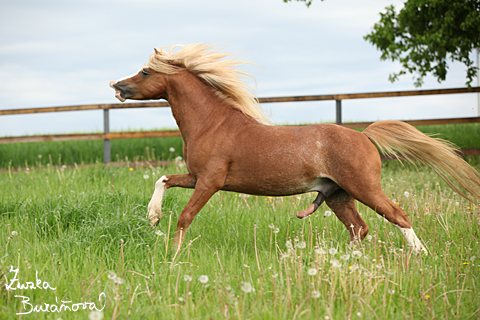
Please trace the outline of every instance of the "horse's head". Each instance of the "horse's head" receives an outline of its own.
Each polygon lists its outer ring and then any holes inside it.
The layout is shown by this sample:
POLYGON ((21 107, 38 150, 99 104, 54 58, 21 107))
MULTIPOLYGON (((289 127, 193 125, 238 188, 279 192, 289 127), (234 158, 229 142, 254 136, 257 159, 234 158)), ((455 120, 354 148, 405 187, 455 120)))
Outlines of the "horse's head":
POLYGON ((164 75, 147 67, 145 67, 135 75, 121 79, 117 81, 111 81, 109 86, 115 89, 115 97, 123 103, 126 99, 139 100, 153 100, 164 99, 166 98, 165 89, 165 80, 164 75))

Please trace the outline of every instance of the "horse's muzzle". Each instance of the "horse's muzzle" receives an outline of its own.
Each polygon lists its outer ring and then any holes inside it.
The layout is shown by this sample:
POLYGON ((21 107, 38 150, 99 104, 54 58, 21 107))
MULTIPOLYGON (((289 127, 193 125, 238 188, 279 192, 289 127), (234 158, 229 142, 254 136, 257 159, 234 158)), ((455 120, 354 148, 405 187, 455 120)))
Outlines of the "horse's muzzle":
POLYGON ((111 81, 109 84, 111 88, 115 89, 115 97, 122 102, 123 102, 131 96, 130 92, 129 94, 130 89, 128 84, 127 83, 123 83, 120 81, 114 82, 116 81, 111 81))

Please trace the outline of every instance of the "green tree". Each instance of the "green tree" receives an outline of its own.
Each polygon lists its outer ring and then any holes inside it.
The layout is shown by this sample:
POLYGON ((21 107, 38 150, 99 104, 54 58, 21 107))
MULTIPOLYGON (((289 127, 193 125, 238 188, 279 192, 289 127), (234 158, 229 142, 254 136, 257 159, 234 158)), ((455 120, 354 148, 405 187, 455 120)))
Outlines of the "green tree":
MULTIPOLYGON (((309 7, 312 3, 313 0, 297 0, 295 1, 301 2, 305 2, 306 6, 309 7)), ((286 3, 293 1, 291 0, 282 0, 286 3)), ((324 0, 320 0, 322 1, 324 0)))
POLYGON ((415 74, 415 86, 420 87, 423 83, 423 79, 428 73, 432 73, 440 83, 445 80, 448 67, 448 60, 461 62, 467 67, 466 76, 466 85, 470 85, 478 71, 470 57, 470 53, 476 48, 480 48, 480 0, 407 0, 401 10, 397 13, 393 5, 386 8, 386 12, 380 14, 381 18, 379 22, 374 25, 372 32, 364 37, 381 51, 381 60, 399 61, 402 67, 400 72, 389 75, 390 81, 394 82, 398 77, 407 73, 415 74))

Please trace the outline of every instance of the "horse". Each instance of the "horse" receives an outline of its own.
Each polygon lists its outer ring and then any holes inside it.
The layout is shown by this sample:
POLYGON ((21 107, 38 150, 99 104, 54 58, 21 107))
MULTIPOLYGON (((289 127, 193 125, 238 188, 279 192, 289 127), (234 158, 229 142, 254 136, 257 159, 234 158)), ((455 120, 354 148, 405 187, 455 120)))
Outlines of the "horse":
POLYGON ((154 227, 162 216, 162 199, 166 190, 173 187, 194 189, 193 193, 179 217, 173 244, 179 249, 184 239, 187 229, 197 214, 213 195, 220 190, 262 196, 287 196, 313 192, 317 192, 316 198, 308 208, 296 214, 299 219, 312 215, 324 201, 349 231, 351 242, 363 241, 370 229, 356 209, 355 200, 360 201, 398 228, 413 251, 428 253, 415 233, 405 211, 387 197, 381 188, 381 158, 379 152, 421 162, 430 167, 460 195, 471 201, 480 198, 480 173, 457 155, 458 147, 444 140, 427 136, 408 124, 398 121, 377 121, 361 132, 333 124, 318 124, 302 126, 273 126, 259 104, 251 87, 243 81, 251 75, 236 68, 246 63, 214 45, 204 44, 189 44, 154 49, 146 65, 135 75, 109 83, 121 103, 128 99, 137 100, 166 99, 183 138, 183 154, 188 173, 162 176, 156 183, 153 195, 148 205, 148 218, 154 227))

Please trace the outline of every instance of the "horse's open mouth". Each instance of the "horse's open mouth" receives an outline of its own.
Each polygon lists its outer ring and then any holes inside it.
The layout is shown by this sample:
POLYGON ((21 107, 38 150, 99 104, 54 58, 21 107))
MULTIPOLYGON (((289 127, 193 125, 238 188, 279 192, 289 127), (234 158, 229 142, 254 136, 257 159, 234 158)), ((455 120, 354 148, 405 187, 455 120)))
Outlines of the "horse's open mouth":
POLYGON ((121 96, 122 92, 123 91, 117 90, 115 92, 115 97, 122 102, 124 102, 126 99, 121 96))
POLYGON ((116 82, 115 81, 111 81, 109 84, 111 88, 113 88, 115 91, 115 96, 119 101, 124 102, 126 99, 122 97, 122 93, 123 93, 122 91, 118 89, 114 86, 116 82))

